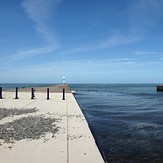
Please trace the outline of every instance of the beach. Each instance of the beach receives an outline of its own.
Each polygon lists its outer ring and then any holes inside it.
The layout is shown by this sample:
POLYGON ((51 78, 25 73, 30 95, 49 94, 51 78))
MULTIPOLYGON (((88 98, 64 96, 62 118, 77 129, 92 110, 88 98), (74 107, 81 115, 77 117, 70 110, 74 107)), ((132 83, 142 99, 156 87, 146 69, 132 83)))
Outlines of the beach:
POLYGON ((92 162, 96 163, 100 163, 104 162, 102 157, 96 144, 87 122, 68 85, 61 85, 45 87, 35 87, 34 90, 35 97, 31 100, 31 88, 18 88, 18 99, 15 99, 15 90, 9 90, 3 91, 3 99, 0 99, 0 107, 1 111, 0 124, 0 154, 1 152, 0 162, 7 163, 12 163, 10 162, 19 163, 49 163, 53 162, 62 163, 68 162, 69 163, 88 163, 92 162), (47 88, 49 88, 49 100, 47 100, 47 88), (63 100, 63 88, 65 91, 65 100, 63 100))

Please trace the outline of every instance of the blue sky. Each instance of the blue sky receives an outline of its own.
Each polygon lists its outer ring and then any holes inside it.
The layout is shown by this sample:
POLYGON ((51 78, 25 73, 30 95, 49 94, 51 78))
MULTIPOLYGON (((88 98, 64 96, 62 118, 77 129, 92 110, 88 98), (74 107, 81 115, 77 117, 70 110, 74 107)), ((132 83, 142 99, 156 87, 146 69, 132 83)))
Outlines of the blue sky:
POLYGON ((1 59, 0 70, 1 77, 0 82, 15 83, 15 82, 58 83, 62 82, 62 76, 66 76, 67 83, 163 83, 163 77, 162 73, 163 67, 163 1, 161 0, 0 0, 0 55, 1 59))

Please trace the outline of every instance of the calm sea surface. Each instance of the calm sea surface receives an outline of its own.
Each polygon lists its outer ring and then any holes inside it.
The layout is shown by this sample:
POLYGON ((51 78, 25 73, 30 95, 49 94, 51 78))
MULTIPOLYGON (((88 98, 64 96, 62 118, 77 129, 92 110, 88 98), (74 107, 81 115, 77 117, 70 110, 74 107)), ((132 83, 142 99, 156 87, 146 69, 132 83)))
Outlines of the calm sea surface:
MULTIPOLYGON (((131 162, 129 163, 146 162, 159 163, 163 162, 163 92, 156 92, 156 84, 73 84, 70 85, 71 89, 76 91, 75 96, 88 122, 92 132, 101 151, 107 161, 116 163, 131 162)), ((5 89, 14 88, 17 86, 22 87, 41 86, 45 86, 49 84, 25 84, 19 85, 17 84, 13 85, 1 84, 5 89)))
POLYGON ((94 136, 101 151, 108 162, 154 162, 163 162, 163 92, 156 92, 156 84, 93 84, 89 85, 71 85, 72 90, 77 91, 75 96, 88 122, 94 136))

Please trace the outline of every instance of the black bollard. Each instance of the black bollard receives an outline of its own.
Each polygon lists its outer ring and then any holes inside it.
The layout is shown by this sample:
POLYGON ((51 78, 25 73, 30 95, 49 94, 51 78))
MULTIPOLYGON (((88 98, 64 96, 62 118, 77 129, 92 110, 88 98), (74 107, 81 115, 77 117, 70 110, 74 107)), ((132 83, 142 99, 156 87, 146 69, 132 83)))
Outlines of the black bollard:
POLYGON ((65 100, 65 89, 63 89, 63 96, 62 100, 65 100))
POLYGON ((47 88, 47 100, 51 99, 49 97, 49 88, 47 88))
POLYGON ((35 95, 35 91, 34 88, 31 88, 31 99, 34 99, 35 95))
POLYGON ((3 99, 2 94, 2 87, 0 87, 0 99, 3 99))
POLYGON ((18 87, 16 87, 16 94, 15 99, 18 99, 18 87))

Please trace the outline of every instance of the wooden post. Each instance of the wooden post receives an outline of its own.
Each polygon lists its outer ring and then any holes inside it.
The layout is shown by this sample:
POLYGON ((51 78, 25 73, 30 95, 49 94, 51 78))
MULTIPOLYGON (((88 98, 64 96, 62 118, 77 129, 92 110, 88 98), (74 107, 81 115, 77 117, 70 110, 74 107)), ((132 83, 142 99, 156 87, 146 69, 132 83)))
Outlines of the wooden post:
POLYGON ((0 99, 3 99, 2 94, 2 87, 0 87, 0 99))
POLYGON ((51 99, 49 97, 49 88, 47 88, 47 100, 51 99))
POLYGON ((63 89, 63 96, 62 100, 65 100, 65 89, 63 89))
POLYGON ((34 88, 31 88, 31 99, 34 99, 35 95, 35 91, 34 88))
POLYGON ((18 99, 18 87, 16 87, 16 94, 15 99, 18 99))

